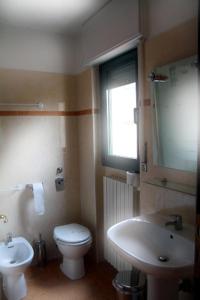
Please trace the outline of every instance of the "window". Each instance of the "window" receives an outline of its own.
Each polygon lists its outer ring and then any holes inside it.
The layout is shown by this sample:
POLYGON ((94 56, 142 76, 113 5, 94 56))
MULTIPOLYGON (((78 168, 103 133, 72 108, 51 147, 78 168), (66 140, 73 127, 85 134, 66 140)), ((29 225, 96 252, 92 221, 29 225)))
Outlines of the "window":
POLYGON ((103 163, 104 165, 125 170, 139 172, 138 143, 138 112, 137 89, 137 50, 134 49, 101 65, 100 68, 100 74, 102 97, 102 115, 103 149, 103 163))

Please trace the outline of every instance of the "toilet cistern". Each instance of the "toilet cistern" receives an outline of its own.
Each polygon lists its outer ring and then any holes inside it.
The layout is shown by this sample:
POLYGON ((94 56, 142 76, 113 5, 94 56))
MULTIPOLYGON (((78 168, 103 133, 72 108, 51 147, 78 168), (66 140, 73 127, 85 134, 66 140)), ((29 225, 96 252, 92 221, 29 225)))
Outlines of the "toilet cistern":
POLYGON ((7 219, 6 215, 0 214, 0 220, 3 220, 4 223, 7 223, 8 221, 8 217, 7 219))

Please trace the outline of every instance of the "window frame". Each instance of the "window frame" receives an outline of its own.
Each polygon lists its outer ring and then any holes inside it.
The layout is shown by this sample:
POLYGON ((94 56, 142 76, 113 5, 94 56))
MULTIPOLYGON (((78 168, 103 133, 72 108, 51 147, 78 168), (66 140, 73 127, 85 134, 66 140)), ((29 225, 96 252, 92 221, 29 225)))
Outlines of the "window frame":
POLYGON ((140 164, 139 161, 139 114, 138 91, 138 61, 137 48, 135 48, 125 53, 106 62, 99 66, 100 81, 101 101, 101 111, 102 133, 102 164, 109 167, 139 173, 140 164), (117 69, 126 67, 131 64, 129 63, 132 62, 134 66, 135 71, 136 93, 136 108, 138 112, 137 125, 137 159, 130 158, 111 155, 109 155, 108 151, 109 147, 108 142, 108 130, 107 107, 107 101, 106 90, 109 82, 108 75, 109 72, 117 69))

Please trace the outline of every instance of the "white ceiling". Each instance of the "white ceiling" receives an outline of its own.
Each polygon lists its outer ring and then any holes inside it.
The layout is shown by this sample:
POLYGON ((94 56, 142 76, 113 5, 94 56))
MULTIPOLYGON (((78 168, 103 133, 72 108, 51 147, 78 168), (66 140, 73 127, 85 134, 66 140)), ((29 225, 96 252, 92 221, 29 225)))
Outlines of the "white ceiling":
POLYGON ((103 6, 112 1, 113 0, 0 0, 0 23, 8 24, 9 25, 50 31, 57 32, 77 33, 80 29, 83 23, 84 23, 102 8, 103 6))

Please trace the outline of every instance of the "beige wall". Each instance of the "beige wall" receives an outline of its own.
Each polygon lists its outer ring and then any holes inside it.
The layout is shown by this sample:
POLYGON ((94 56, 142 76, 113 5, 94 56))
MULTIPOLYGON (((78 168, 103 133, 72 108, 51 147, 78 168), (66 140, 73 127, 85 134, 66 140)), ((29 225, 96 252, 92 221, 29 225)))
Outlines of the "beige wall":
MULTIPOLYGON (((94 241, 92 254, 95 256, 96 234, 96 203, 95 170, 95 159, 94 136, 94 114, 85 115, 79 116, 78 121, 78 135, 79 163, 80 185, 80 192, 81 214, 81 220, 82 224, 88 227, 92 232, 94 241)), ((93 109, 93 99, 92 76, 92 70, 88 69, 77 76, 77 110, 93 109)))
MULTIPOLYGON (((1 101, 7 101, 14 102, 16 101, 28 103, 42 102, 46 105, 45 110, 58 110, 58 102, 64 102, 67 110, 72 110, 76 109, 76 76, 59 74, 44 72, 3 69, 0 69, 0 97, 1 101)), ((8 109, 19 110, 18 106, 8 109)), ((27 110, 26 106, 23 110, 27 110)))
MULTIPOLYGON (((103 193, 102 176, 118 173, 124 176, 126 172, 102 167, 101 158, 100 114, 90 113, 72 117, 32 116, 0 117, 0 177, 1 187, 10 187, 16 184, 37 181, 44 181, 46 212, 44 216, 36 216, 33 209, 33 203, 30 192, 12 192, 1 193, 0 202, 0 212, 7 214, 9 220, 8 224, 1 224, 0 239, 4 238, 6 233, 10 231, 27 237, 31 242, 41 231, 47 241, 50 256, 57 254, 52 237, 53 229, 55 225, 71 222, 80 222, 89 227, 93 234, 98 256, 102 258, 103 214, 103 193), (64 166, 66 187, 64 192, 55 192, 54 182, 56 167, 64 166)), ((94 94, 95 79, 97 84, 98 78, 94 78, 95 72, 89 69, 76 76, 68 76, 50 73, 7 70, 0 69, 0 101, 33 102, 45 102, 45 110, 60 110, 59 102, 65 110, 81 110, 99 108, 98 87, 94 94)), ((150 98, 149 84, 146 79, 148 74, 155 66, 160 65, 192 55, 196 53, 196 46, 195 33, 196 25, 195 21, 190 21, 144 42, 144 98, 150 98)), ((141 213, 160 211, 167 213, 175 212, 183 214, 185 220, 192 223, 194 219, 195 198, 176 192, 168 191, 142 183, 141 188, 140 203, 141 213)), ((154 177, 166 177, 170 180, 177 182, 194 184, 196 174, 155 167, 152 162, 152 147, 151 110, 149 106, 144 106, 144 134, 144 141, 148 141, 148 173, 141 173, 141 181, 154 177)))
MULTIPOLYGON (((47 116, 0 116, 0 131, 1 135, 0 146, 0 173, 1 183, 0 188, 11 187, 19 183, 29 183, 39 181, 44 182, 46 212, 44 216, 36 216, 33 209, 32 195, 29 191, 1 193, 0 212, 6 214, 9 220, 8 224, 2 224, 0 239, 4 238, 7 232, 13 232, 17 235, 23 235, 30 241, 37 237, 39 232, 43 234, 48 246, 49 256, 57 255, 52 235, 54 226, 71 222, 80 222, 91 230, 94 238, 93 249, 95 249, 96 231, 96 207, 95 184, 95 161, 94 138, 94 114, 89 113, 71 117, 47 116), (56 192, 54 183, 56 168, 60 166, 64 168, 66 189, 62 192, 56 192)), ((0 101, 28 103, 43 102, 45 106, 44 111, 58 111, 61 107, 66 111, 81 111, 93 108, 92 75, 91 70, 87 70, 76 76, 71 76, 49 73, 0 69, 0 101)), ((23 107, 1 107, 1 110, 33 110, 33 108, 23 107)))
MULTIPOLYGON (((32 194, 29 190, 0 192, 0 213, 6 214, 9 220, 7 224, 1 223, 0 239, 4 239, 7 232, 12 232, 16 235, 21 235, 27 238, 31 243, 40 231, 47 242, 49 258, 58 254, 53 239, 53 228, 57 225, 80 221, 79 183, 78 156, 78 138, 77 134, 78 130, 77 117, 39 116, 0 116, 0 189, 5 188, 9 188, 21 183, 43 182, 45 193, 45 207, 46 211, 43 216, 37 216, 34 211, 32 194), (65 190, 60 192, 56 192, 54 181, 57 167, 63 167, 65 178, 65 190)), ((68 110, 75 109, 76 105, 76 100, 75 77, 50 73, 8 70, 0 69, 0 101, 4 102, 8 101, 13 102, 31 103, 40 102, 45 103, 45 110, 59 110, 58 103, 62 103, 63 108, 68 110)), ((19 110, 19 107, 6 108, 10 110, 19 110)), ((23 106, 22 110, 29 110, 23 106)))
MULTIPOLYGON (((196 173, 183 172, 165 168, 160 168, 153 165, 152 156, 152 135, 151 110, 151 106, 141 106, 141 112, 142 116, 140 130, 141 146, 143 146, 143 142, 148 141, 148 173, 141 172, 140 203, 140 214, 160 212, 168 215, 172 213, 178 213, 182 215, 185 222, 194 223, 195 219, 195 197, 177 192, 164 189, 148 185, 142 182, 149 178, 159 177, 161 178, 165 177, 169 180, 185 184, 195 185, 196 177, 196 173)), ((144 54, 142 57, 142 46, 139 47, 140 55, 144 69, 144 75, 142 92, 144 99, 150 99, 150 87, 147 78, 148 74, 154 67, 181 59, 193 55, 197 53, 197 41, 196 20, 192 20, 167 32, 161 34, 144 42, 144 54)), ((97 236, 97 257, 103 260, 103 251, 102 247, 103 243, 103 186, 102 179, 104 175, 118 174, 125 177, 125 171, 108 168, 102 166, 101 157, 101 136, 100 115, 96 115, 94 119, 94 127, 96 140, 94 150, 95 150, 96 202, 97 214, 96 212, 97 236)), ((100 108, 98 85, 98 78, 96 78, 96 94, 94 107, 100 108)), ((141 147, 140 156, 142 157, 142 153, 143 147, 141 147)), ((93 136, 91 130, 89 135, 93 136)))
MULTIPOLYGON (((148 40, 144 44, 144 98, 147 99, 151 98, 150 89, 150 83, 147 79, 149 73, 156 67, 197 54, 197 22, 195 18, 190 21, 148 40)), ((185 220, 191 223, 194 223, 195 217, 195 197, 161 189, 142 183, 141 186, 141 200, 140 198, 141 213, 148 213, 158 211, 162 211, 168 214, 171 212, 174 213, 179 213, 183 215, 185 220)), ((156 177, 161 178, 166 178, 170 181, 186 184, 195 185, 196 178, 196 174, 191 172, 186 172, 165 168, 158 167, 153 164, 152 145, 152 131, 151 108, 150 106, 144 106, 144 142, 147 141, 148 145, 148 173, 141 173, 141 181, 156 177)))
POLYGON ((82 110, 90 108, 97 111, 90 115, 83 115, 78 118, 78 129, 79 151, 80 191, 81 215, 81 222, 92 230, 93 236, 94 237, 93 250, 92 254, 99 260, 103 260, 103 176, 115 173, 126 174, 122 171, 103 167, 101 157, 101 121, 100 106, 98 69, 92 68, 80 73, 77 77, 77 109, 82 110))

